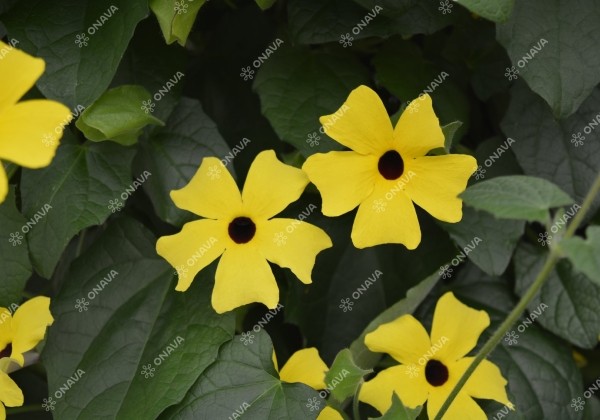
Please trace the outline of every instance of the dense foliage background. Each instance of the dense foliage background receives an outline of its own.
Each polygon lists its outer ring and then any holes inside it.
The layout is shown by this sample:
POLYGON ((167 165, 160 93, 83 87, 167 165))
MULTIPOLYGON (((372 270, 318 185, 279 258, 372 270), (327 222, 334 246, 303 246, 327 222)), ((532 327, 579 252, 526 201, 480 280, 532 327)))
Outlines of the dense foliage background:
MULTIPOLYGON (((464 0, 457 2, 430 0, 210 0, 3 0, 0 4, 0 34, 26 52, 46 60, 46 72, 28 96, 56 99, 72 109, 76 122, 68 126, 53 163, 40 171, 6 166, 12 176, 9 197, 0 206, 0 306, 5 307, 35 294, 51 295, 55 322, 48 332, 40 363, 11 374, 22 388, 30 410, 13 418, 225 419, 237 410, 244 391, 263 395, 256 403, 266 418, 316 418, 305 402, 319 394, 303 385, 280 384, 270 356, 274 347, 280 367, 295 350, 315 345, 329 367, 342 349, 351 346, 356 363, 369 370, 389 363, 366 352, 359 338, 369 323, 394 304, 395 314, 412 313, 428 325, 437 298, 449 289, 467 305, 488 311, 493 322, 483 338, 490 335, 533 281, 553 244, 558 243, 573 205, 545 199, 543 188, 530 190, 511 184, 500 189, 540 206, 540 212, 502 218, 512 211, 475 194, 465 207, 463 220, 456 224, 441 223, 419 210, 423 241, 414 252, 395 244, 357 250, 349 240, 354 212, 334 219, 320 215, 320 194, 312 187, 284 213, 293 219, 308 213, 307 220, 327 231, 335 245, 318 256, 311 286, 302 285, 290 271, 273 266, 280 288, 282 309, 269 313, 263 305, 252 305, 218 316, 209 304, 216 263, 201 272, 187 293, 175 292, 176 272, 155 251, 156 238, 176 232, 194 216, 173 206, 168 192, 185 186, 205 156, 222 157, 241 185, 256 154, 273 148, 285 162, 298 166, 311 154, 342 149, 321 131, 318 117, 337 111, 351 90, 364 83, 379 92, 393 120, 421 92, 429 92, 451 151, 476 155, 480 168, 469 181, 471 186, 508 175, 529 175, 552 182, 580 205, 600 170, 600 0, 464 0), (56 403, 51 410, 41 403, 50 395, 56 403), (169 345, 175 349, 164 360, 159 356, 169 345), (251 331, 253 343, 240 339, 251 331), (70 379, 75 384, 56 394, 70 379)), ((526 319, 543 304, 548 307, 518 332, 518 341, 503 340, 491 357, 508 380, 508 394, 518 409, 501 419, 599 419, 598 389, 588 388, 600 378, 600 325, 599 234, 592 243, 592 229, 600 223, 600 198, 596 198, 577 235, 588 238, 583 261, 561 259, 529 309, 526 319)), ((483 402, 490 419, 503 409, 499 403, 483 402)), ((379 415, 366 405, 360 408, 364 417, 379 415)))

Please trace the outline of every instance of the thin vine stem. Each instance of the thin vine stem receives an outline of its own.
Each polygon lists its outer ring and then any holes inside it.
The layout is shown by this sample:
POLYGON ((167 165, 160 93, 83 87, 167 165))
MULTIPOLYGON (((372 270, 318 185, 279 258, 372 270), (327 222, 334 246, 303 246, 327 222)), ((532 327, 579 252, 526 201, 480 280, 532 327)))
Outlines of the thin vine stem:
MULTIPOLYGON (((560 243, 552 247, 549 255, 537 277, 521 298, 520 300, 500 326, 480 350, 454 387, 450 393, 434 419, 435 420, 441 420, 444 415, 473 372, 477 367, 494 349, 502 339, 506 333, 520 317, 540 289, 548 279, 555 265, 561 257, 560 243)), ((594 200, 600 191, 600 173, 599 173, 582 204, 580 209, 567 229, 562 239, 567 239, 571 237, 582 223, 594 200)))
POLYGON ((353 414, 354 420, 360 420, 359 401, 359 396, 361 388, 362 388, 363 382, 361 381, 358 386, 355 393, 353 401, 353 414))

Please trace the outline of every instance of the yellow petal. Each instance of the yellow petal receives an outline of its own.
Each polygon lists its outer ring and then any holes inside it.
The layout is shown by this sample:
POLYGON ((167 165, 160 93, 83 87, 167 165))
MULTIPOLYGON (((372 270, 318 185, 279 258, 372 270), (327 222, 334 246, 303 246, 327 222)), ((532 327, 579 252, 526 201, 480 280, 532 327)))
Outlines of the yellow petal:
POLYGON ((305 173, 300 169, 284 164, 278 160, 273 150, 267 150, 258 154, 250 168, 243 188, 242 197, 244 211, 251 216, 267 219, 279 213, 291 203, 297 200, 301 195, 309 181, 305 173))
POLYGON ((383 324, 373 331, 365 336, 365 344, 371 351, 381 353, 387 353, 399 362, 407 365, 418 364, 420 358, 431 349, 431 343, 428 335, 422 324, 411 315, 404 315, 391 322, 383 324))
POLYGON ((15 382, 11 379, 7 373, 0 371, 0 403, 1 401, 0 407, 3 407, 3 405, 10 407, 22 406, 24 402, 24 398, 23 394, 21 390, 15 382))
POLYGON ((444 146, 444 135, 439 125, 439 121, 433 110, 431 98, 426 94, 419 98, 415 99, 407 109, 402 114, 394 130, 393 136, 395 145, 399 148, 400 153, 405 161, 417 157, 423 156, 433 149, 444 146))
POLYGON ((409 249, 414 249, 419 245, 421 238, 421 231, 413 203, 403 191, 401 185, 406 179, 404 175, 396 180, 390 181, 382 179, 378 180, 372 194, 360 204, 353 226, 351 237, 354 245, 358 248, 363 248, 386 243, 399 243, 404 245, 409 249))
POLYGON ((39 296, 29 300, 23 304, 15 311, 11 324, 13 332, 12 352, 10 357, 22 366, 24 362, 23 354, 32 349, 44 338, 47 327, 51 325, 54 320, 49 308, 50 304, 50 297, 39 296))
POLYGON ((13 105, 33 86, 39 77, 43 74, 45 67, 45 62, 41 59, 33 57, 0 41, 0 80, 2 83, 2 89, 0 89, 0 114, 13 105))
POLYGON ((317 418, 317 420, 343 420, 343 418, 341 414, 336 410, 329 406, 326 406, 319 414, 317 418))
MULTIPOLYGON (((514 410, 514 408, 508 397, 506 390, 507 381, 503 376, 499 368, 493 363, 487 360, 483 360, 470 377, 464 386, 463 391, 472 397, 482 399, 492 399, 514 410)), ((462 373, 466 370, 473 360, 473 357, 467 357, 460 360, 456 363, 456 369, 462 373)))
POLYGON ((413 171, 415 175, 406 185, 406 193, 414 202, 434 217, 445 222, 454 223, 462 220, 462 200, 457 196, 465 190, 469 178, 476 168, 476 161, 472 156, 464 155, 447 155, 443 156, 429 156, 419 158, 406 162, 406 170, 413 171))
POLYGON ((2 203, 5 199, 8 193, 8 180, 7 175, 4 169, 2 162, 0 160, 0 203, 2 203))
POLYGON ((253 245, 248 244, 234 246, 226 250, 220 260, 216 273, 215 285, 212 296, 212 305, 217 313, 223 313, 244 305, 255 302, 263 303, 270 309, 275 309, 279 300, 279 290, 271 269, 267 261, 253 245))
POLYGON ((181 209, 187 210, 201 216, 214 219, 232 219, 241 213, 241 196, 238 188, 230 173, 218 158, 206 157, 202 162, 196 173, 185 187, 178 190, 173 190, 170 195, 176 206, 181 209))
POLYGON ((490 319, 488 315, 485 311, 471 308, 465 305, 456 299, 452 292, 448 292, 441 297, 437 302, 434 314, 431 333, 431 342, 434 344, 441 344, 439 349, 436 353, 436 358, 446 363, 453 362, 463 357, 475 347, 481 333, 490 325, 490 319))
POLYGON ((63 126, 67 124, 72 117, 68 108, 58 102, 47 100, 31 100, 19 103, 0 112, 0 158, 7 160, 28 168, 40 168, 49 165, 54 156, 63 132, 63 126))
POLYGON ((347 152, 331 152, 324 154, 318 153, 311 156, 307 159, 303 166, 311 182, 316 185, 322 195, 322 213, 328 216, 338 216, 352 210, 371 194, 375 185, 375 181, 379 174, 377 170, 378 158, 374 155, 361 155, 355 152, 349 151, 347 152))
POLYGON ((390 119, 382 102, 376 92, 366 86, 360 86, 351 92, 347 100, 336 113, 321 117, 320 121, 327 135, 343 145, 361 154, 374 154, 379 156, 392 147, 393 139, 393 130, 390 119))
POLYGON ((380 413, 384 414, 391 406, 393 393, 395 392, 405 406, 412 408, 422 405, 426 401, 428 393, 428 385, 421 370, 420 374, 415 376, 410 374, 406 365, 400 365, 388 368, 382 371, 372 379, 364 383, 360 391, 359 400, 368 404, 376 408, 380 413))
POLYGON ((257 244, 262 255, 268 260, 284 268, 289 268, 305 284, 311 283, 311 273, 315 263, 316 256, 323 250, 332 247, 332 242, 328 235, 321 229, 309 223, 294 219, 277 218, 262 222, 257 225, 257 244))
MULTIPOLYGON (((450 406, 441 420, 487 420, 486 414, 476 402, 464 392, 460 392, 450 406)), ((448 395, 446 392, 434 392, 436 391, 430 393, 427 404, 427 412, 429 419, 434 419, 448 395)))
POLYGON ((294 353, 288 360, 282 368, 280 372, 280 379, 285 382, 292 383, 298 382, 306 384, 316 390, 325 389, 325 375, 328 370, 327 366, 320 357, 317 349, 313 347, 300 350, 294 353))
POLYGON ((6 348, 7 345, 11 343, 13 339, 12 322, 12 316, 10 311, 6 308, 0 308, 0 351, 6 348))
POLYGON ((223 221, 204 219, 191 222, 185 224, 180 232, 176 234, 159 238, 156 244, 157 253, 169 262, 178 271, 178 283, 176 287, 176 291, 186 291, 199 271, 206 267, 223 253, 229 241, 227 235, 227 224, 223 221))

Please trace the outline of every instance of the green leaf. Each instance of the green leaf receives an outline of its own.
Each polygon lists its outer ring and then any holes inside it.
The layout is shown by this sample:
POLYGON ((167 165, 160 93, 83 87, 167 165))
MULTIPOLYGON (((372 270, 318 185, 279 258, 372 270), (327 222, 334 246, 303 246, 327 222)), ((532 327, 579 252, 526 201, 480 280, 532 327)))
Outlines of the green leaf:
POLYGON ((392 321, 403 315, 413 313, 416 309, 431 291, 439 279, 439 274, 436 272, 408 291, 405 298, 399 301, 387 309, 369 323, 362 334, 354 341, 350 347, 352 353, 357 364, 364 368, 373 368, 381 357, 381 354, 374 353, 369 350, 364 343, 365 336, 381 325, 392 321))
POLYGON ((267 118, 280 138, 296 147, 305 157, 314 153, 343 149, 341 145, 320 132, 319 116, 335 113, 342 105, 351 91, 360 85, 368 83, 368 74, 363 65, 353 56, 340 52, 331 53, 310 50, 306 48, 292 48, 285 45, 278 49, 262 64, 255 80, 254 87, 260 97, 262 112, 267 118), (319 136, 318 144, 310 147, 308 134, 319 136))
POLYGON ((461 221, 455 224, 441 223, 444 229, 449 232, 452 238, 462 250, 462 254, 466 256, 485 272, 491 275, 500 275, 506 270, 518 241, 523 233, 525 225, 524 221, 501 219, 497 219, 492 215, 486 212, 475 210, 467 205, 463 210, 463 217, 461 221))
POLYGON ((538 178, 527 176, 516 175, 499 177, 472 185, 464 192, 460 196, 466 204, 480 210, 485 210, 499 218, 546 222, 549 218, 549 209, 573 203, 573 199, 551 182, 538 178))
POLYGON ((577 237, 565 239, 560 242, 560 247, 565 253, 574 265, 576 269, 584 274, 600 286, 600 226, 589 226, 586 233, 587 240, 577 237))
MULTIPOLYGON (((517 344, 509 345, 507 340, 502 340, 492 353, 489 359, 498 366, 507 381, 507 391, 509 399, 517 409, 513 412, 499 403, 479 401, 484 407, 487 417, 506 420, 542 419, 581 420, 581 415, 570 406, 572 398, 583 394, 581 374, 575 363, 571 346, 533 323, 522 333, 515 329, 518 335, 517 344)), ((459 272, 452 285, 452 290, 460 301, 471 307, 484 310, 490 315, 491 325, 483 333, 478 343, 483 344, 504 320, 517 303, 513 292, 508 287, 507 279, 489 276, 470 264, 459 272)), ((535 322, 553 316, 546 310, 535 322)))
POLYGON ((204 157, 213 156, 222 158, 229 154, 230 150, 220 134, 215 124, 204 112, 199 102, 195 99, 183 98, 169 118, 165 127, 153 133, 149 139, 140 143, 140 150, 134 162, 137 174, 146 170, 153 174, 143 186, 151 201, 158 216, 167 222, 179 226, 189 221, 194 217, 189 213, 178 209, 173 203, 170 197, 170 191, 182 188, 188 183, 196 172, 204 157))
POLYGON ((380 417, 374 418, 370 418, 370 420, 414 420, 418 417, 422 410, 422 406, 417 407, 413 409, 405 407, 395 392, 392 396, 392 405, 384 415, 380 417))
POLYGON ((210 306, 213 272, 203 271, 187 292, 181 293, 174 291, 173 268, 157 255, 155 249, 156 238, 139 222, 123 218, 111 224, 73 264, 58 295, 53 300, 51 307, 56 320, 50 330, 43 357, 48 374, 50 395, 58 402, 54 415, 58 418, 92 418, 101 410, 104 416, 117 419, 156 418, 165 408, 182 400, 188 390, 204 370, 216 359, 219 347, 233 336, 234 314, 217 315, 210 306), (60 388, 73 376, 81 376, 59 400, 60 388), (77 375, 80 370, 86 373, 77 375))
POLYGON ((464 6, 471 11, 482 17, 497 23, 505 22, 509 17, 512 11, 515 1, 516 0, 454 0, 455 2, 464 6))
POLYGON ((103 223, 111 213, 110 200, 119 199, 131 182, 131 161, 135 151, 110 142, 79 145, 68 143, 60 145, 51 166, 38 170, 23 169, 21 182, 22 204, 22 211, 26 218, 33 218, 38 211, 46 205, 53 207, 28 233, 28 238, 33 266, 43 277, 50 278, 63 251, 71 239, 84 228, 103 223))
POLYGON ((359 384, 362 383, 364 376, 373 370, 364 370, 357 366, 353 359, 352 352, 348 349, 343 349, 336 357, 325 377, 326 388, 331 390, 331 394, 337 401, 342 402, 354 395, 359 384))
POLYGON ((36 85, 46 97, 65 103, 73 110, 79 105, 86 107, 97 99, 108 87, 138 23, 142 19, 148 14, 147 0, 56 0, 51 2, 44 0, 20 1, 3 19, 11 35, 21 41, 18 47, 46 61, 46 71, 36 85), (79 48, 75 38, 79 35, 85 35, 87 44, 79 48), (33 26, 38 29, 30 30, 33 26))
POLYGON ((171 44, 176 41, 181 45, 184 46, 190 33, 200 9, 205 4, 207 0, 149 0, 149 7, 156 16, 167 44, 171 44))
POLYGON ((32 273, 32 267, 29 259, 26 234, 30 227, 27 223, 32 221, 27 220, 18 212, 15 202, 15 188, 10 186, 8 194, 5 199, 0 205, 0 246, 0 253, 2 256, 2 264, 0 264, 0 307, 7 308, 22 301, 22 293, 26 283, 32 273))
POLYGON ((149 124, 158 125, 164 125, 164 123, 143 109, 144 105, 151 103, 151 95, 143 87, 131 85, 114 88, 106 92, 83 112, 76 123, 77 128, 82 131, 87 138, 96 142, 110 140, 123 145, 131 145, 137 142, 138 137, 142 134, 142 129, 149 124))
MULTIPOLYGON (((592 94, 581 106, 576 113, 566 120, 556 121, 547 105, 539 96, 533 94, 522 82, 512 87, 509 107, 501 124, 504 133, 515 140, 511 147, 526 175, 541 177, 557 185, 575 199, 580 205, 592 185, 596 175, 600 170, 600 130, 590 125, 597 117, 600 106, 600 90, 595 90, 592 94), (579 135, 584 144, 577 147, 574 143, 579 135)), ((596 198, 589 214, 595 213, 600 207, 600 196, 596 198)))
POLYGON ((267 333, 261 330, 246 346, 239 335, 222 347, 216 361, 197 381, 180 404, 168 410, 161 418, 168 419, 224 419, 235 416, 260 419, 264 418, 283 419, 315 419, 319 412, 311 407, 325 406, 317 391, 301 383, 290 384, 281 381, 273 363, 273 345, 267 333))
MULTIPOLYGON (((594 348, 598 343, 598 338, 600 334, 600 313, 598 309, 600 305, 600 285, 594 283, 584 275, 575 271, 568 260, 561 260, 557 265, 540 291, 529 305, 530 312, 543 303, 549 307, 535 320, 545 328, 576 345, 583 348, 594 348)), ((532 284, 544 263, 548 254, 545 250, 536 249, 530 246, 520 246, 515 255, 516 292, 520 295, 524 294, 528 287, 532 284)))
POLYGON ((600 27, 597 23, 600 19, 600 0, 579 0, 575 9, 569 0, 530 0, 528 1, 517 1, 510 19, 505 23, 497 26, 497 39, 506 49, 515 67, 519 70, 519 76, 525 80, 532 90, 544 98, 553 111, 555 117, 564 118, 575 112, 600 81, 600 73, 594 70, 600 66, 600 27))
POLYGON ((274 4, 277 0, 255 0, 257 5, 263 10, 266 10, 273 6, 274 4))
POLYGON ((457 132, 463 124, 461 121, 455 121, 442 126, 441 128, 445 138, 444 149, 446 153, 450 153, 454 140, 455 136, 457 132))

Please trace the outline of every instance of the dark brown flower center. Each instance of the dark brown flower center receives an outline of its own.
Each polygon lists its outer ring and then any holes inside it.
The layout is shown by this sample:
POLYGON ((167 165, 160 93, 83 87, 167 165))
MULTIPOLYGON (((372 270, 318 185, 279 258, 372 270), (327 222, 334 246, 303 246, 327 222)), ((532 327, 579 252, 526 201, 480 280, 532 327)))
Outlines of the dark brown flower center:
POLYGON ((0 358, 6 357, 10 357, 10 356, 12 352, 12 343, 10 343, 1 351, 0 352, 0 358))
POLYGON ((250 218, 246 217, 237 217, 229 224, 228 231, 229 235, 233 241, 239 244, 243 244, 248 242, 254 237, 256 230, 256 226, 250 218))
POLYGON ((383 154, 380 158, 378 164, 378 169, 380 173, 385 179, 390 180, 394 180, 399 178, 403 174, 404 168, 404 164, 403 160, 401 156, 398 152, 394 150, 390 150, 383 154))
POLYGON ((429 360, 425 368, 425 375, 427 382, 433 386, 441 386, 446 383, 449 377, 448 369, 444 364, 437 360, 429 360))

